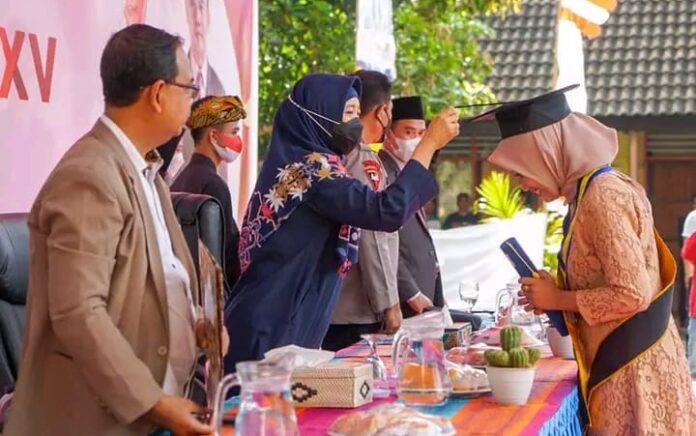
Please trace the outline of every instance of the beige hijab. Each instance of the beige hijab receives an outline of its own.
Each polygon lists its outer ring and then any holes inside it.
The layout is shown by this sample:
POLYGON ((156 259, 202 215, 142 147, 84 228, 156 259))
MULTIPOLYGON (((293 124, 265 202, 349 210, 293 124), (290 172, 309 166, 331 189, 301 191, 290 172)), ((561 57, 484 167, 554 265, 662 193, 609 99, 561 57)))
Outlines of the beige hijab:
POLYGON ((616 130, 608 127, 591 117, 580 113, 572 113, 561 121, 536 130, 503 139, 488 159, 490 163, 507 170, 535 180, 551 192, 564 197, 567 203, 573 202, 576 193, 577 181, 591 170, 612 163, 618 152, 618 140, 616 130))

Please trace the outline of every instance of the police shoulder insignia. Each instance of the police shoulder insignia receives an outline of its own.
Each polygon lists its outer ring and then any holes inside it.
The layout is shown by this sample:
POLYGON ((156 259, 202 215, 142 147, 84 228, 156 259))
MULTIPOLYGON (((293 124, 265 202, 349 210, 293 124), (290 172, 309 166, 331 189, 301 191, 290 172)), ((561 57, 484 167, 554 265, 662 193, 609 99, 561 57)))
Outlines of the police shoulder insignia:
POLYGON ((371 186, 375 191, 379 190, 381 186, 382 176, 382 167, 379 161, 373 160, 365 160, 361 163, 363 164, 363 168, 367 177, 370 182, 371 186))

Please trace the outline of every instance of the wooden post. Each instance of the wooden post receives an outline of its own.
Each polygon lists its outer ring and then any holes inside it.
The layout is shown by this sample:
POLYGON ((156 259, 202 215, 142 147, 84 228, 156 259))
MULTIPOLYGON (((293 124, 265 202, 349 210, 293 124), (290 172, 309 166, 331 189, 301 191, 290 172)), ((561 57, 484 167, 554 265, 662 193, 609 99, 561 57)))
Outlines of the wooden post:
POLYGON ((478 162, 479 162, 478 155, 478 142, 476 134, 472 134, 472 143, 470 159, 471 169, 471 197, 472 203, 476 200, 477 196, 476 188, 480 182, 480 174, 478 162))
POLYGON ((629 174, 633 179, 638 180, 639 168, 639 160, 638 156, 639 150, 638 136, 638 132, 634 131, 628 131, 629 139, 629 174))

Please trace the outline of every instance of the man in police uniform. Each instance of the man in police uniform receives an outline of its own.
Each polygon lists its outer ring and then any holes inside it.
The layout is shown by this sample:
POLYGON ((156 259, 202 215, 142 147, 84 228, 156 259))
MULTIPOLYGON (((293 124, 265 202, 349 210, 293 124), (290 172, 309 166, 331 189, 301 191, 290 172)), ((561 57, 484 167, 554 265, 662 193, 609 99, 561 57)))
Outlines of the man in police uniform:
MULTIPOLYGON (((359 244, 358 262, 349 272, 344 281, 329 330, 324 341, 323 348, 330 350, 338 350, 359 341, 361 334, 383 332, 393 334, 399 329, 401 321, 397 283, 398 249, 398 233, 389 233, 363 230, 359 244)), ((351 175, 377 191, 385 189, 387 185, 386 176, 382 163, 377 153, 387 134, 391 116, 391 86, 387 77, 379 72, 362 70, 354 74, 362 80, 363 91, 361 98, 361 120, 363 124, 363 143, 344 158, 344 164, 351 175)))

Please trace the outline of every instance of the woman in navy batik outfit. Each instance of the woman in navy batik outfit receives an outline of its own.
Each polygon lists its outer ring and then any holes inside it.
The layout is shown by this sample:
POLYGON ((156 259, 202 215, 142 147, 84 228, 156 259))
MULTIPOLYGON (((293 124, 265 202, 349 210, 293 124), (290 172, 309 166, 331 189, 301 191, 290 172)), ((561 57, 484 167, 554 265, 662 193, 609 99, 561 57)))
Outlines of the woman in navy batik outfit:
POLYGON ((261 359, 266 351, 279 346, 294 344, 318 349, 328 328, 343 276, 357 258, 358 228, 394 232, 411 216, 438 192, 435 180, 427 169, 433 154, 459 133, 458 112, 450 107, 436 117, 414 155, 394 184, 384 191, 376 192, 347 175, 341 163, 341 157, 359 143, 362 130, 358 117, 361 86, 357 78, 323 74, 311 74, 300 80, 276 113, 270 147, 248 206, 241 232, 239 251, 242 274, 225 311, 225 323, 231 338, 229 352, 225 359, 225 372, 233 372, 236 362, 261 359))

